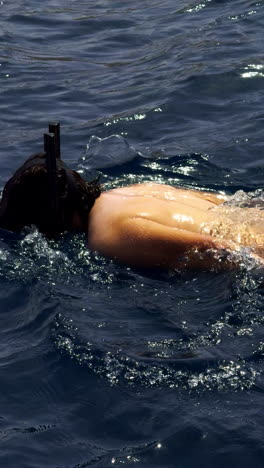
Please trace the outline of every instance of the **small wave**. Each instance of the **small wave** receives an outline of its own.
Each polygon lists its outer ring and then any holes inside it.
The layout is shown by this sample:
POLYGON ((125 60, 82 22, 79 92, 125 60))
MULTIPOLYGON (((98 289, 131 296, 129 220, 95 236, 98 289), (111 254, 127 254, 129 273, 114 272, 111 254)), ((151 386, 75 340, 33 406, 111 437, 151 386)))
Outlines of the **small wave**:
POLYGON ((80 163, 80 167, 83 167, 88 170, 105 168, 123 164, 134 159, 138 154, 137 150, 132 146, 128 143, 126 139, 120 135, 110 135, 109 137, 103 138, 93 135, 89 140, 85 154, 82 158, 82 162, 80 163))
POLYGON ((132 283, 125 278, 121 288, 117 288, 113 303, 118 305, 117 310, 112 310, 109 298, 114 294, 115 288, 113 284, 100 301, 89 296, 89 306, 85 313, 68 311, 62 308, 55 318, 52 328, 52 339, 57 350, 76 364, 104 378, 112 385, 121 385, 171 388, 186 392, 223 391, 229 390, 242 391, 255 385, 261 374, 259 360, 263 358, 263 346, 257 338, 263 328, 263 301, 260 282, 250 271, 241 269, 229 278, 225 275, 225 285, 231 280, 230 291, 224 286, 221 294, 222 281, 219 275, 189 279, 170 276, 164 283, 157 283, 154 303, 149 297, 150 289, 152 295, 155 279, 135 277, 132 283), (122 302, 118 295, 119 291, 123 291, 126 299, 122 302), (123 304, 132 301, 136 301, 130 309, 123 304), (218 287, 218 295, 214 291, 218 287), (256 349, 256 340, 259 344, 256 349))
POLYGON ((78 330, 72 321, 59 314, 56 318, 52 332, 54 343, 59 352, 67 356, 78 364, 87 368, 107 379, 112 386, 123 382, 129 385, 142 385, 148 387, 164 387, 193 391, 221 391, 229 389, 240 390, 251 388, 255 383, 258 372, 251 366, 247 364, 242 360, 230 360, 204 357, 197 360, 195 354, 183 355, 179 358, 163 359, 152 358, 149 362, 146 358, 140 359, 127 354, 120 350, 114 352, 97 348, 92 342, 81 343, 78 338, 78 330), (195 363, 191 362, 193 358, 195 363))

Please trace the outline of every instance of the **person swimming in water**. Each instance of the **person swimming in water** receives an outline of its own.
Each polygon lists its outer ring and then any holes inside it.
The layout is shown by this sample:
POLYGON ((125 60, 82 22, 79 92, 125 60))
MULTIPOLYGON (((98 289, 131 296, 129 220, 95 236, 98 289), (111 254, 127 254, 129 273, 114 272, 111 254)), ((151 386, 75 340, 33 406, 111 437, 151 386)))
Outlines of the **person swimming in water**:
POLYGON ((105 256, 132 267, 151 267, 200 269, 221 268, 229 268, 232 262, 227 258, 230 252, 236 252, 243 246, 250 247, 253 257, 262 262, 264 243, 264 211, 254 208, 239 208, 226 205, 227 196, 201 191, 184 189, 156 183, 144 183, 103 191, 97 181, 88 183, 75 171, 68 168, 58 157, 53 172, 54 184, 56 184, 56 212, 52 206, 53 189, 51 186, 49 170, 46 160, 46 153, 40 153, 29 158, 5 185, 0 206, 0 228, 19 233, 25 226, 35 225, 46 237, 54 238, 66 231, 87 233, 89 248, 105 256))

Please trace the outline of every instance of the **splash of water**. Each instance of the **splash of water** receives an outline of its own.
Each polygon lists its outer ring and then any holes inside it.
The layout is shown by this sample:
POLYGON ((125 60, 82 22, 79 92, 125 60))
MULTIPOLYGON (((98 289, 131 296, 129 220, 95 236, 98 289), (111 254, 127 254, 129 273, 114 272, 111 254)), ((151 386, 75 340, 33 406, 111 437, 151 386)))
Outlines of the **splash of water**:
POLYGON ((66 236, 57 241, 47 240, 37 229, 26 230, 25 235, 20 239, 11 243, 7 241, 2 243, 2 247, 0 251, 0 277, 4 279, 21 281, 27 283, 33 280, 46 280, 50 285, 72 283, 76 280, 82 281, 86 281, 105 284, 112 281, 113 275, 111 266, 112 262, 102 258, 98 255, 93 253, 87 248, 85 236, 66 236))
POLYGON ((264 191, 261 189, 257 189, 256 191, 250 192, 247 193, 242 190, 237 191, 234 195, 229 198, 223 205, 244 208, 257 208, 263 211, 264 207, 264 191))

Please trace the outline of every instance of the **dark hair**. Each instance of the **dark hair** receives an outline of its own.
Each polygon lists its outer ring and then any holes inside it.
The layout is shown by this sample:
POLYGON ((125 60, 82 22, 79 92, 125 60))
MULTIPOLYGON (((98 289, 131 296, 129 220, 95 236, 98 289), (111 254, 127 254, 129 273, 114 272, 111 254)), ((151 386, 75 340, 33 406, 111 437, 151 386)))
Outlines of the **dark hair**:
POLYGON ((35 225, 43 233, 50 237, 54 237, 63 232, 73 230, 72 223, 74 214, 78 213, 84 230, 87 226, 89 213, 94 204, 96 198, 100 196, 101 191, 97 180, 88 183, 75 171, 69 169, 63 161, 57 160, 56 176, 58 196, 58 207, 55 220, 52 214, 50 188, 46 164, 46 158, 45 153, 39 153, 30 157, 15 173, 8 181, 4 187, 2 199, 0 205, 0 227, 12 231, 19 232, 25 226, 35 225))

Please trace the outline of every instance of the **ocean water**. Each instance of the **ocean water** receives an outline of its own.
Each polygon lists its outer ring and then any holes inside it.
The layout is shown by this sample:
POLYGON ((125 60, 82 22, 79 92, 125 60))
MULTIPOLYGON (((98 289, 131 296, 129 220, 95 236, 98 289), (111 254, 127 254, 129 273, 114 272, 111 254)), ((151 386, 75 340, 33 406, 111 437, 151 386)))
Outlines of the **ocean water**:
MULTIPOLYGON (((0 466, 7 468, 69 468, 131 466, 148 468, 263 467, 263 425, 264 359, 263 272, 254 269, 245 250, 239 271, 229 273, 202 272, 192 273, 145 271, 128 268, 89 251, 84 237, 68 235, 56 242, 48 241, 34 229, 29 229, 19 238, 0 233, 0 466)), ((263 201, 264 172, 263 151, 264 93, 264 59, 263 50, 264 2, 247 0, 118 1, 48 0, 44 2, 4 0, 0 3, 0 105, 1 113, 0 188, 26 157, 42 148, 42 135, 50 121, 61 121, 63 159, 88 178, 98 172, 107 188, 143 181, 157 181, 190 188, 233 193, 235 202, 244 206, 254 198, 263 201)))

